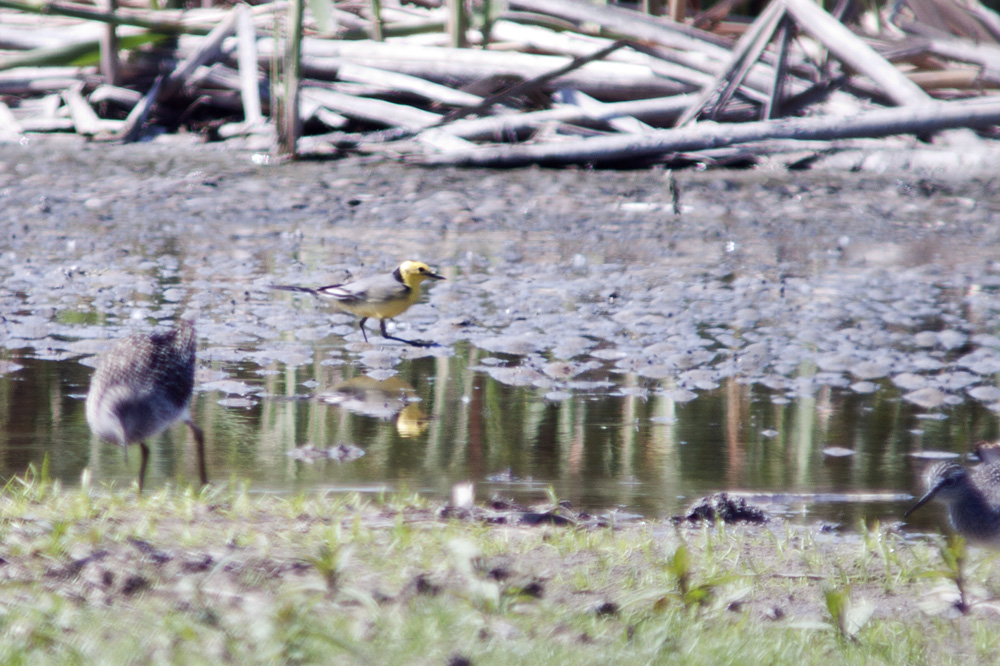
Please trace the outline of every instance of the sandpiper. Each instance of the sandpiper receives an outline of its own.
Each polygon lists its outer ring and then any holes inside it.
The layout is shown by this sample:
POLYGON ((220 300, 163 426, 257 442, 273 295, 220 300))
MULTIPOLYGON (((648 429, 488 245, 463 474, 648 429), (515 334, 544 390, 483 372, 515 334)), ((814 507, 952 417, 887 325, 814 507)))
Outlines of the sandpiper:
POLYGON ((948 506, 950 522, 955 531, 972 542, 1000 546, 1000 444, 981 443, 975 448, 982 462, 974 467, 966 468, 953 462, 940 462, 930 466, 923 475, 926 492, 903 516, 908 515, 933 498, 938 498, 948 506))
POLYGON ((101 359, 91 380, 86 402, 86 416, 89 426, 101 439, 118 444, 127 449, 128 444, 138 443, 141 448, 141 462, 137 489, 142 492, 149 453, 146 441, 182 419, 191 429, 195 437, 201 484, 207 484, 203 433, 190 419, 189 405, 194 385, 196 339, 193 322, 183 321, 167 332, 148 334, 134 334, 117 342, 101 359))

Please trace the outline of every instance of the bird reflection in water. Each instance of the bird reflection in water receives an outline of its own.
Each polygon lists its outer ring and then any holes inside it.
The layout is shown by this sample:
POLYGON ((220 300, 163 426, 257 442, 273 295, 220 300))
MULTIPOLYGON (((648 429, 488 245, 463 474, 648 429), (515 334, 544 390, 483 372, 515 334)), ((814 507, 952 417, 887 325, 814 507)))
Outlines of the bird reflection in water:
POLYGON ((338 406, 353 413, 386 420, 395 418, 396 428, 401 437, 408 438, 417 437, 426 431, 430 420, 417 401, 416 391, 411 384, 396 376, 381 381, 367 376, 358 376, 341 383, 328 392, 321 395, 320 399, 324 402, 338 406))

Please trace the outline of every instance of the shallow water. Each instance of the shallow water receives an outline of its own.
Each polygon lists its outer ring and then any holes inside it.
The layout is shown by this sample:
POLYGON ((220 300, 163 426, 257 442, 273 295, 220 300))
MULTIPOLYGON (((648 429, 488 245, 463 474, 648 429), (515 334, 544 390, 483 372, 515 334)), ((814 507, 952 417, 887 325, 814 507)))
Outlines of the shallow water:
MULTIPOLYGON (((248 155, 177 146, 87 147, 3 147, 0 175, 1 227, 0 476, 11 477, 49 456, 52 475, 72 485, 88 467, 96 481, 127 485, 135 479, 139 456, 91 438, 82 409, 95 354, 123 334, 187 317, 197 320, 200 344, 194 417, 206 434, 211 479, 246 478, 257 491, 411 490, 447 499, 455 482, 473 480, 477 497, 544 501, 549 488, 578 507, 660 516, 674 514, 703 494, 722 490, 750 492, 771 511, 853 525, 860 519, 896 520, 917 488, 922 451, 964 453, 973 440, 997 436, 1000 305, 998 185, 992 180, 937 175, 678 173, 682 214, 673 215, 666 176, 656 172, 426 170, 358 161, 261 166, 248 155), (395 322, 394 334, 440 341, 440 347, 417 349, 380 339, 373 321, 365 344, 353 318, 266 285, 335 283, 392 268, 403 258, 422 258, 448 276, 395 322), (337 446, 344 459, 318 455, 337 446)), ((197 478, 192 445, 183 426, 153 441, 148 485, 197 478)), ((942 514, 928 509, 917 525, 936 526, 942 514)))

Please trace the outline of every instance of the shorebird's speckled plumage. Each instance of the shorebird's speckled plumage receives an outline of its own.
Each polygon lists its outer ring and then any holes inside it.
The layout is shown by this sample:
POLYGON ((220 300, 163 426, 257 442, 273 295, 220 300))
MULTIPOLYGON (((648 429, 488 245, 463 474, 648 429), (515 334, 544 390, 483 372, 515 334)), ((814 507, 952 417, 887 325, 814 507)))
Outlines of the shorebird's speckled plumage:
POLYGON ((166 332, 149 334, 135 334, 119 341, 101 359, 91 381, 86 402, 86 415, 89 426, 100 438, 126 447, 137 442, 143 451, 139 479, 139 491, 143 488, 148 451, 145 441, 163 431, 179 420, 184 420, 194 433, 198 450, 201 483, 207 483, 202 433, 190 420, 189 405, 194 385, 196 338, 193 323, 182 320, 176 327, 166 332))
POLYGON ((950 521, 955 531, 973 542, 1000 546, 1000 450, 996 446, 980 445, 977 450, 983 462, 975 467, 967 468, 953 462, 942 462, 932 465, 925 471, 923 476, 926 492, 914 506, 907 511, 907 515, 933 498, 939 499, 947 505, 950 521))

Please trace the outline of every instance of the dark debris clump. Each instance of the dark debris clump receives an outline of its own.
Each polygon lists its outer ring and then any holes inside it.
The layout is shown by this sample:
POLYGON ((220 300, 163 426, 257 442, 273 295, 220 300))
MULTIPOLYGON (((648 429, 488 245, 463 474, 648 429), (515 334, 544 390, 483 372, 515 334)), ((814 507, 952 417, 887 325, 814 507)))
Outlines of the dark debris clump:
POLYGON ((596 516, 584 511, 576 512, 568 501, 562 501, 557 504, 547 504, 536 507, 527 507, 507 499, 495 497, 483 506, 476 505, 457 507, 445 504, 437 513, 437 517, 444 520, 453 519, 473 521, 496 525, 516 525, 529 526, 546 525, 592 527, 606 527, 609 521, 604 517, 596 516))
POLYGON ((736 523, 762 524, 768 521, 767 515, 761 508, 747 503, 746 499, 741 497, 736 499, 729 497, 727 493, 723 492, 704 497, 694 504, 686 515, 671 518, 675 524, 686 522, 694 524, 704 521, 714 522, 718 519, 727 524, 736 523))

